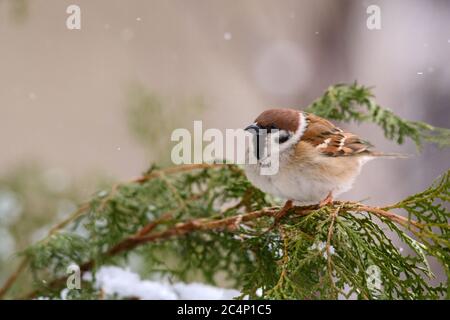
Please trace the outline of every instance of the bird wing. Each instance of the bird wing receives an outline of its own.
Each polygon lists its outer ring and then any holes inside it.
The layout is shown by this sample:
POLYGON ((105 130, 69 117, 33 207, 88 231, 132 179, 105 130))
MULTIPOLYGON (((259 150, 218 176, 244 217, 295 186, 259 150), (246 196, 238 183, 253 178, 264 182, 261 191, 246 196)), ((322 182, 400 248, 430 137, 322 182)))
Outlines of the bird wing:
POLYGON ((363 140, 353 133, 345 132, 330 122, 318 116, 311 114, 304 114, 307 122, 307 127, 300 140, 311 144, 323 154, 329 156, 335 157, 356 155, 361 154, 369 154, 372 146, 369 142, 363 140))

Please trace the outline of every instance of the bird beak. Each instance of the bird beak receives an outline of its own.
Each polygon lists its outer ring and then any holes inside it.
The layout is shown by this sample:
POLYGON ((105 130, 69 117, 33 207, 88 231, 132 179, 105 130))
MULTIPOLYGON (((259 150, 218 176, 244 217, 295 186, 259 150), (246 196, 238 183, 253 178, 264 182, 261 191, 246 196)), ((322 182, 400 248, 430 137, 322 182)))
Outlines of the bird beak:
POLYGON ((259 133, 260 127, 258 125, 254 124, 248 126, 243 130, 248 131, 253 130, 255 134, 259 133))
POLYGON ((255 143, 255 155, 258 161, 261 157, 261 144, 263 141, 263 139, 260 139, 260 129, 262 128, 255 123, 251 125, 250 125, 243 130, 248 131, 253 135, 254 145, 255 143))

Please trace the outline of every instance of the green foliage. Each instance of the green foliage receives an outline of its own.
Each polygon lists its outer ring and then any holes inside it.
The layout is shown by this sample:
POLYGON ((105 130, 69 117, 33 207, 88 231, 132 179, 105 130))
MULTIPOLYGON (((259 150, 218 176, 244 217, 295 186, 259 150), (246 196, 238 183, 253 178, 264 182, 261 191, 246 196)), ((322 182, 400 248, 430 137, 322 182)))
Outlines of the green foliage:
POLYGON ((395 114, 390 110, 382 107, 375 102, 371 89, 360 85, 356 84, 350 85, 338 85, 332 86, 325 92, 323 96, 312 103, 306 110, 319 116, 332 120, 348 122, 350 121, 365 122, 372 122, 381 127, 385 135, 388 139, 393 140, 400 144, 402 144, 406 138, 412 139, 420 150, 424 142, 434 143, 441 147, 446 147, 450 146, 450 129, 434 127, 428 124, 422 122, 405 120, 395 114))
MULTIPOLYGON (((125 263, 131 251, 143 258, 146 274, 163 274, 175 280, 189 281, 197 279, 217 285, 218 275, 230 286, 240 288, 243 296, 254 298, 295 299, 327 299, 341 297, 355 297, 365 299, 433 299, 445 297, 447 284, 430 285, 428 281, 432 275, 427 262, 427 254, 438 258, 447 272, 449 259, 448 224, 449 212, 438 202, 449 198, 449 171, 430 188, 384 210, 399 208, 406 210, 414 220, 424 225, 422 229, 408 228, 415 239, 388 218, 378 216, 354 203, 342 203, 314 210, 306 215, 298 215, 294 212, 282 221, 279 227, 268 231, 273 222, 270 217, 261 217, 229 227, 211 230, 195 230, 184 235, 170 237, 164 241, 149 242, 113 256, 108 255, 109 250, 126 237, 134 235, 148 223, 160 219, 170 212, 170 217, 155 228, 153 232, 168 230, 182 222, 197 219, 211 221, 234 216, 274 205, 264 195, 249 184, 241 171, 234 166, 208 169, 176 175, 160 175, 148 181, 123 185, 108 194, 100 193, 91 203, 85 215, 75 220, 69 230, 83 223, 88 233, 81 237, 67 231, 50 237, 25 251, 36 279, 50 283, 49 275, 63 275, 64 268, 71 263, 82 265, 91 260, 96 260, 96 266, 125 263), (396 233, 405 245, 403 252, 392 241, 377 219, 396 233), (372 288, 368 283, 371 269, 380 272, 381 286, 372 288)), ((47 288, 40 282, 36 282, 46 296, 59 296, 60 288, 47 288)), ((100 293, 92 290, 92 299, 100 293)))
POLYGON ((443 264, 448 276, 450 259, 450 249, 449 214, 448 206, 450 199, 450 171, 448 171, 428 189, 418 194, 412 196, 386 209, 401 209, 407 212, 409 217, 413 217, 417 222, 423 225, 420 231, 414 231, 413 233, 422 243, 416 242, 412 239, 402 233, 396 226, 391 223, 389 225, 403 240, 407 241, 416 253, 426 262, 423 254, 427 254, 435 257, 443 264))

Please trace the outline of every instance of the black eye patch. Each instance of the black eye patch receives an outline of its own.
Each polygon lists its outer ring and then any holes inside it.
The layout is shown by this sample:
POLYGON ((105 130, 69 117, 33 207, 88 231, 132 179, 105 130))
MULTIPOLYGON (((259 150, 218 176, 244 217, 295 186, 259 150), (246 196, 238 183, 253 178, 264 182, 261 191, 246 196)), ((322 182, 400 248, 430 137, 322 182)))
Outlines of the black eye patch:
POLYGON ((278 143, 281 144, 285 142, 290 138, 290 134, 288 132, 284 131, 280 131, 280 133, 278 139, 278 143))

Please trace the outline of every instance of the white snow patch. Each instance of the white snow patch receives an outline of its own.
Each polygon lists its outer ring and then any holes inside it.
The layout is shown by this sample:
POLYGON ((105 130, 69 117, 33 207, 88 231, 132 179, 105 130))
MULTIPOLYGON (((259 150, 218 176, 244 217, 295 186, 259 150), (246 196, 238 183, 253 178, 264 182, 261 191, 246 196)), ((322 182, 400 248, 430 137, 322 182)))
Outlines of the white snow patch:
MULTIPOLYGON (((94 286, 98 289, 102 289, 106 295, 116 295, 120 297, 135 297, 146 300, 168 300, 187 299, 191 300, 204 299, 216 300, 221 299, 230 299, 239 295, 239 291, 235 290, 220 288, 199 283, 189 283, 191 284, 179 283, 171 284, 148 280, 142 280, 139 275, 129 270, 120 268, 115 266, 104 266, 99 269, 96 274, 96 281, 94 286)), ((82 278, 87 281, 92 280, 92 274, 86 273, 82 278)))
POLYGON ((262 288, 258 288, 255 293, 257 293, 255 294, 259 297, 261 297, 263 293, 263 289, 262 288))
POLYGON ((199 283, 192 283, 188 284, 182 283, 176 283, 171 286, 177 294, 179 299, 194 300, 206 299, 207 300, 230 300, 239 295, 239 291, 230 289, 225 289, 203 284, 199 283))
POLYGON ((112 295, 116 294, 120 297, 137 297, 150 300, 156 299, 167 300, 177 298, 176 294, 166 286, 153 281, 141 280, 138 274, 113 266, 104 266, 96 274, 96 280, 95 287, 104 291, 108 295, 112 295))

